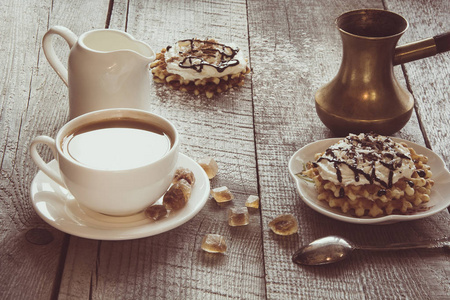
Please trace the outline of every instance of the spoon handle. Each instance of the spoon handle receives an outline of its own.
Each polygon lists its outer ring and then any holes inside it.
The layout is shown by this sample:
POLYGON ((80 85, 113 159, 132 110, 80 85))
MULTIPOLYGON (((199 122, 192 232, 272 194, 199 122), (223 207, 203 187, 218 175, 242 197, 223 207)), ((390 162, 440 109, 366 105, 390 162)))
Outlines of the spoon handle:
POLYGON ((363 246, 355 245, 355 248, 360 250, 379 251, 401 250, 412 249, 427 248, 431 248, 450 247, 450 237, 445 237, 440 239, 428 240, 414 242, 404 243, 396 243, 388 244, 377 246, 363 246))

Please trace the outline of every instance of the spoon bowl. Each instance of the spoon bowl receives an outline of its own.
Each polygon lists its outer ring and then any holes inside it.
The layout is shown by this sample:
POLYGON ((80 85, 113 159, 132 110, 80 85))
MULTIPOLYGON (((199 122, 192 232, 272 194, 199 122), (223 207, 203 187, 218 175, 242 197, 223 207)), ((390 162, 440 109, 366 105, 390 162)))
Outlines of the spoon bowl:
POLYGON ((329 236, 316 240, 305 246, 300 248, 293 256, 293 261, 298 264, 309 265, 319 265, 328 264, 344 260, 351 252, 355 249, 351 243, 345 239, 338 236, 329 236))

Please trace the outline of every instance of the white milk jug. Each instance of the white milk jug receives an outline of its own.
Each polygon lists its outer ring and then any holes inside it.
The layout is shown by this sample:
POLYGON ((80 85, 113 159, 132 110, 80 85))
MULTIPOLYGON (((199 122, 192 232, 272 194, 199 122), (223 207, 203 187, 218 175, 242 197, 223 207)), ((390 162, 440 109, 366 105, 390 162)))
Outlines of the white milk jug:
POLYGON ((109 108, 132 108, 148 110, 150 106, 149 99, 150 76, 149 65, 155 58, 155 52, 146 44, 136 40, 126 32, 110 29, 93 30, 82 34, 79 38, 70 30, 61 26, 54 26, 43 36, 43 49, 46 57, 50 64, 67 86, 69 90, 69 111, 70 119, 91 111, 109 108), (66 69, 56 54, 53 45, 53 38, 58 35, 63 37, 71 48, 68 60, 68 68, 66 69))

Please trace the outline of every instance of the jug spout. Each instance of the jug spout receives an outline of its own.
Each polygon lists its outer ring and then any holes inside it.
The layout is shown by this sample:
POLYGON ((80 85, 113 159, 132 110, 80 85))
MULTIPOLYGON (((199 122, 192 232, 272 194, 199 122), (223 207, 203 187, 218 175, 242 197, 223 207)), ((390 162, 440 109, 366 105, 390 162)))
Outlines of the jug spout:
POLYGON ((137 55, 135 56, 148 64, 155 59, 155 54, 151 47, 145 43, 136 39, 127 33, 119 30, 109 29, 105 30, 95 30, 82 34, 79 39, 80 46, 94 52, 103 53, 117 53, 121 52, 128 53, 133 53, 137 55))
POLYGON ((155 53, 154 52, 150 47, 150 46, 145 43, 144 42, 135 40, 133 45, 130 45, 130 48, 125 51, 131 51, 135 53, 139 61, 143 63, 148 64, 154 61, 155 57, 155 53))
POLYGON ((449 32, 439 35, 419 41, 400 46, 395 49, 395 52, 393 64, 396 65, 405 63, 428 57, 433 56, 439 53, 450 51, 450 32, 449 32))

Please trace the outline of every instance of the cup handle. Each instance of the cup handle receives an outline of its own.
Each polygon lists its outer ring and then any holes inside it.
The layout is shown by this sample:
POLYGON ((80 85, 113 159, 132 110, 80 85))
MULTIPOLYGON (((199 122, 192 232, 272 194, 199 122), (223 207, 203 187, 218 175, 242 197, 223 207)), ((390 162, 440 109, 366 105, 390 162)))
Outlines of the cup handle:
POLYGON ((47 136, 39 136, 35 138, 31 143, 30 148, 31 156, 33 160, 42 172, 44 173, 51 179, 61 186, 67 188, 63 181, 60 174, 56 171, 48 166, 46 162, 42 158, 37 150, 37 145, 42 144, 46 145, 50 148, 54 156, 56 159, 57 155, 56 144, 54 139, 47 136))
POLYGON ((52 26, 43 37, 43 42, 42 46, 46 57, 48 61, 52 67, 67 86, 68 86, 68 72, 56 54, 53 45, 53 40, 56 34, 64 38, 68 44, 71 49, 78 38, 73 32, 66 28, 62 26, 52 26))

